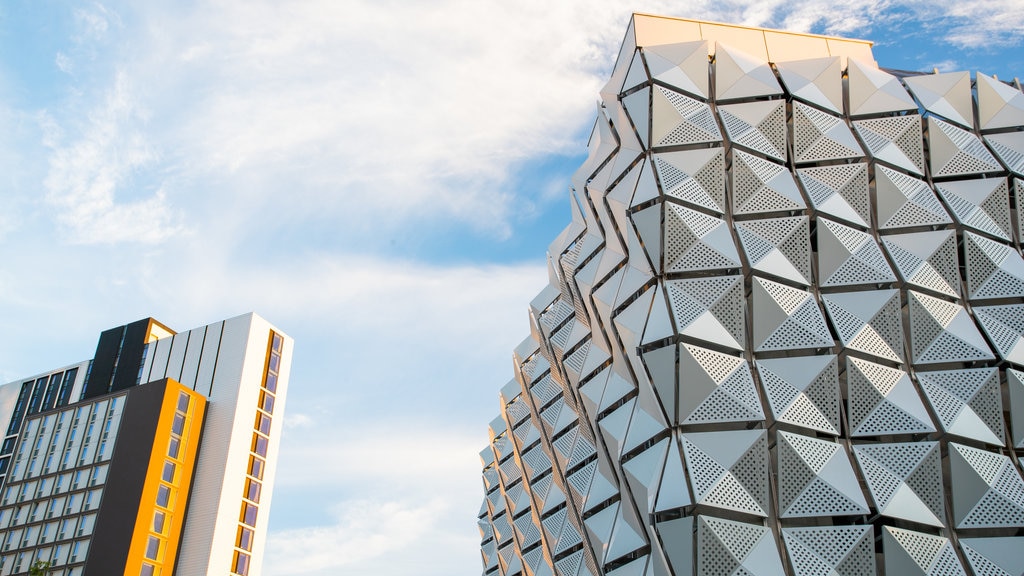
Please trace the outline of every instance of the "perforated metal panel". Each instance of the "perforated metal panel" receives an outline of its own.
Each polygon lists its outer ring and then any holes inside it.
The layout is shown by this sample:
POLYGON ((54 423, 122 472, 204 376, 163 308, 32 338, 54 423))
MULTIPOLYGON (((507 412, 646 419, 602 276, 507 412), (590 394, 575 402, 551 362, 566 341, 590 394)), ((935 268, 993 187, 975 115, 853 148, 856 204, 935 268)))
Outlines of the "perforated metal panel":
POLYGON ((549 285, 531 304, 530 337, 516 349, 516 379, 502 389, 502 416, 490 425, 491 445, 481 454, 486 498, 478 516, 484 572, 489 576, 677 576, 962 574, 968 562, 974 574, 1020 574, 1020 533, 1024 524, 1024 325, 1024 262, 1019 247, 1024 221, 1016 212, 1024 185, 1024 100, 1019 90, 984 74, 955 73, 902 76, 877 68, 865 56, 831 56, 838 40, 799 36, 807 60, 768 62, 765 55, 780 53, 775 33, 636 16, 602 101, 587 160, 573 178, 572 223, 551 246, 549 285), (658 45, 643 45, 655 29, 658 45))

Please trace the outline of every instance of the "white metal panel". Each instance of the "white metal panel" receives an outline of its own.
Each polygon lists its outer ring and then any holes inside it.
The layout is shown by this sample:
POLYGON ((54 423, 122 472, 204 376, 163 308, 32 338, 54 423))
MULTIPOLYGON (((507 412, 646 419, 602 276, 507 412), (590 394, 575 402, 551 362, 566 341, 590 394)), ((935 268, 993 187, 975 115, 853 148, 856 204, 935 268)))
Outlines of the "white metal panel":
POLYGON ((204 347, 204 342, 207 331, 207 327, 202 327, 189 331, 188 344, 182 366, 179 382, 186 386, 194 389, 196 385, 196 381, 202 352, 204 347))
POLYGON ((208 397, 210 395, 213 379, 216 369, 218 352, 220 347, 224 322, 220 322, 206 326, 206 336, 203 344, 202 353, 200 361, 194 389, 198 392, 208 397))
POLYGON ((167 364, 166 377, 171 378, 177 381, 181 381, 181 374, 190 336, 192 331, 183 333, 179 333, 172 337, 171 348, 167 364))

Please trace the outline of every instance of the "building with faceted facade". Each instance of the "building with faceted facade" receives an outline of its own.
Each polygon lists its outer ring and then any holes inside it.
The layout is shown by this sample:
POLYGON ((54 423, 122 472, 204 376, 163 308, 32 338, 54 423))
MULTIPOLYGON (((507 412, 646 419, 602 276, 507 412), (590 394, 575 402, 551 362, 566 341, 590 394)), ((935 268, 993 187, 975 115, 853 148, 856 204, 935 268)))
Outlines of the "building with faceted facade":
POLYGON ((93 359, 0 386, 0 423, 8 424, 0 452, 0 572, 2 576, 27 574, 38 562, 48 566, 50 576, 158 576, 214 574, 260 575, 293 344, 291 339, 255 314, 248 314, 178 334, 151 318, 102 332, 93 359))
POLYGON ((483 571, 486 576, 879 575, 1021 575, 1024 571, 1024 269, 1019 195, 1024 191, 1024 96, 1021 87, 981 73, 911 73, 878 67, 868 42, 635 14, 600 104, 587 158, 571 182, 572 221, 548 249, 550 283, 530 304, 531 335, 514 351, 515 377, 501 389, 501 414, 490 425, 490 445, 481 452, 486 497, 479 514, 483 571))

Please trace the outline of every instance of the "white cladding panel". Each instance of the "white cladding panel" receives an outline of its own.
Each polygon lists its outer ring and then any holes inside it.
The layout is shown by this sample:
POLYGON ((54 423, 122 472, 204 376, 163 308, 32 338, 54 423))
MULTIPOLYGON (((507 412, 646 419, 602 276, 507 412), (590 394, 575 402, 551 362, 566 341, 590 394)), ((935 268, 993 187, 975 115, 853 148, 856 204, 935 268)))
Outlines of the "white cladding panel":
POLYGON ((203 345, 207 330, 207 327, 202 327, 189 332, 189 337, 181 374, 179 382, 186 386, 195 389, 197 375, 199 368, 203 345))

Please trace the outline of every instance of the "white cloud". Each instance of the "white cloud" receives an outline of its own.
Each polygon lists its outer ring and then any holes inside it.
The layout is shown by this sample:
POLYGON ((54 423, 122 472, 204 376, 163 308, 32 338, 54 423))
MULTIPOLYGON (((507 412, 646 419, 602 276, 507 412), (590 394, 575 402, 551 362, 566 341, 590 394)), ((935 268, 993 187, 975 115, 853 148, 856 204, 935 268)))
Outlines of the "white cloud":
POLYGON ((159 155, 148 142, 140 124, 144 118, 133 96, 129 81, 124 74, 118 74, 114 84, 84 121, 75 124, 75 136, 70 143, 65 143, 63 135, 54 118, 44 112, 39 118, 45 135, 44 143, 50 150, 49 171, 44 182, 47 202, 55 209, 58 221, 65 227, 71 241, 82 243, 135 242, 158 242, 181 230, 162 190, 157 190, 147 197, 128 201, 118 201, 118 196, 139 195, 128 190, 136 173, 159 160, 159 155))

